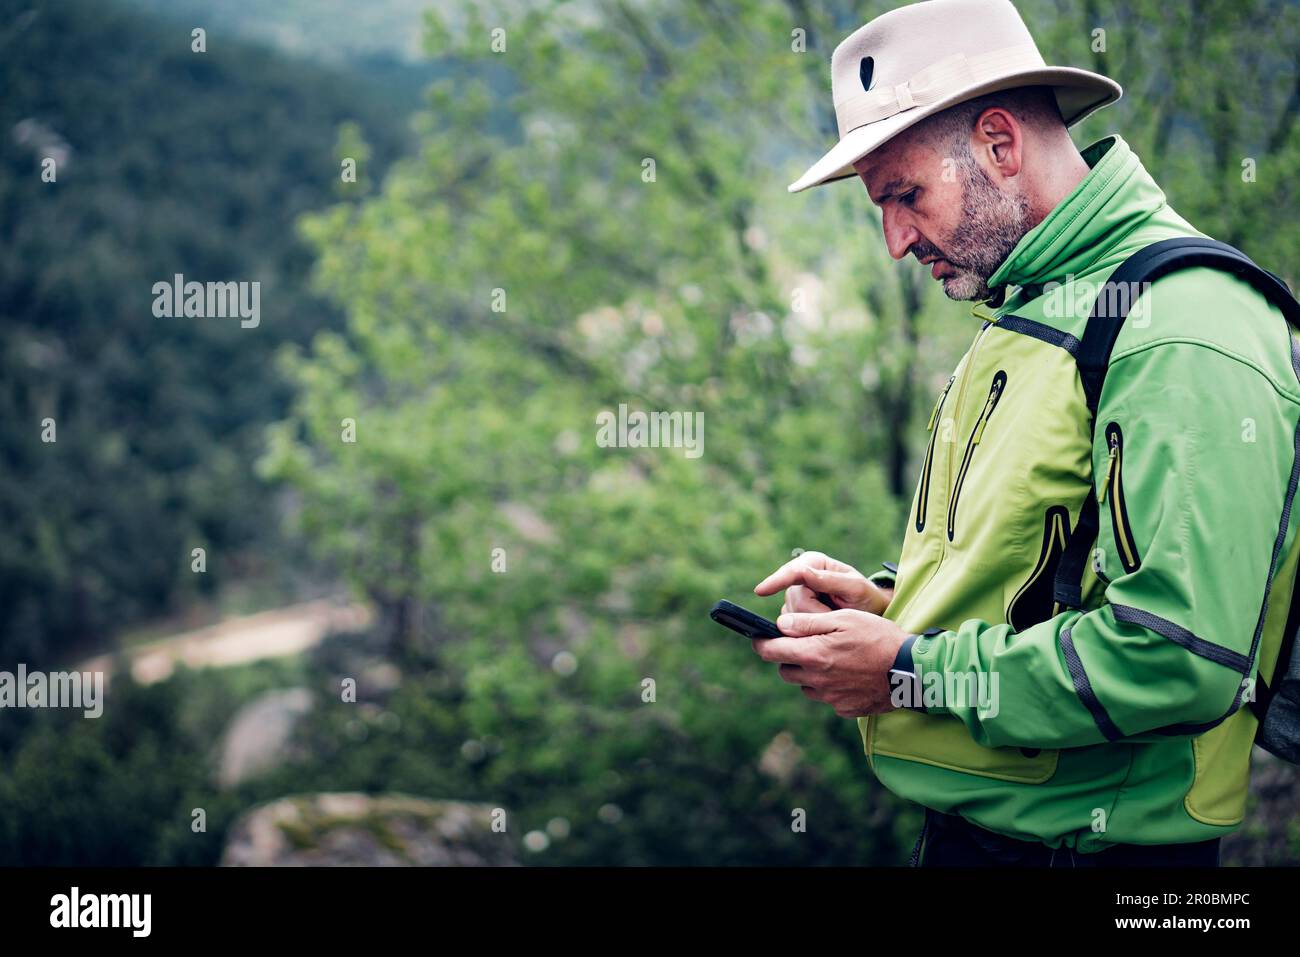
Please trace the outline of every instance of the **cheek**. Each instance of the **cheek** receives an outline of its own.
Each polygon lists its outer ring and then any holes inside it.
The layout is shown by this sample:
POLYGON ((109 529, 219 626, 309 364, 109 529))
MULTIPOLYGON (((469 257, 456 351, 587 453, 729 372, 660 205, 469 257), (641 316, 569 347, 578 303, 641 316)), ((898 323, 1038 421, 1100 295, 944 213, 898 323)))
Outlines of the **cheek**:
POLYGON ((924 201, 916 211, 917 216, 925 221, 928 228, 942 232, 956 221, 963 206, 963 191, 958 184, 941 181, 925 191, 924 201))
POLYGON ((944 206, 937 209, 927 209, 924 214, 918 214, 915 218, 916 228, 934 245, 941 250, 946 250, 949 242, 959 224, 960 207, 944 206))
POLYGON ((923 245, 932 246, 942 252, 944 234, 937 229, 932 217, 926 216, 918 213, 911 214, 908 220, 910 227, 916 231, 923 245))

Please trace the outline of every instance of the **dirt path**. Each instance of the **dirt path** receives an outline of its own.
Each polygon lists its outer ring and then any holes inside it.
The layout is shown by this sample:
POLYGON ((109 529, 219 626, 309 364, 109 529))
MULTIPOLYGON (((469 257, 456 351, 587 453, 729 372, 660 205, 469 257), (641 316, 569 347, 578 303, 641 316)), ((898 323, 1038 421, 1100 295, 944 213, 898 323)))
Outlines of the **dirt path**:
MULTIPOLYGON (((319 643, 332 630, 364 628, 370 621, 369 611, 364 606, 340 604, 329 600, 319 600, 225 620, 214 625, 180 633, 128 649, 119 656, 129 663, 135 680, 143 684, 165 680, 179 663, 192 668, 220 667, 301 653, 319 643)), ((102 670, 108 678, 114 666, 114 656, 105 654, 86 661, 79 666, 82 671, 102 670)))

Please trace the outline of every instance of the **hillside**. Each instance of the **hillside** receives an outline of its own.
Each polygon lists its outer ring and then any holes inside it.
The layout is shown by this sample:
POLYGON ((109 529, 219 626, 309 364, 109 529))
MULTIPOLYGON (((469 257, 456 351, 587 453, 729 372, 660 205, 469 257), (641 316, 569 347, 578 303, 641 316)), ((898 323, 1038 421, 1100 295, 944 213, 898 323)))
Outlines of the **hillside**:
POLYGON ((338 325, 338 312, 308 291, 309 254, 294 230, 298 215, 338 200, 339 166, 335 148, 341 123, 355 122, 371 148, 356 191, 368 189, 408 146, 403 108, 357 74, 286 59, 267 48, 223 36, 203 53, 191 52, 189 33, 123 6, 81 0, 49 5, 0 0, 0 315, 0 527, 0 656, 35 661, 99 647, 109 633, 237 578, 264 576, 266 555, 279 547, 273 503, 251 472, 264 424, 281 414, 287 393, 273 365, 278 347, 338 325), (222 319, 159 319, 151 313, 152 286, 179 273, 192 280, 260 282, 261 321, 255 329, 222 319), (207 549, 207 573, 192 574, 189 557, 194 546, 207 549), (41 180, 44 158, 56 159, 54 183, 41 180))

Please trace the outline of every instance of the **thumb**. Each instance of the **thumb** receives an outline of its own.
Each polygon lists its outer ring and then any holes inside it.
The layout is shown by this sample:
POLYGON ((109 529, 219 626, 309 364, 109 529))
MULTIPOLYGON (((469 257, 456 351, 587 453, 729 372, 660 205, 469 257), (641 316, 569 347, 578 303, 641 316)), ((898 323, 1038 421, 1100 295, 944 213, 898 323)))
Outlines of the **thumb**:
POLYGON ((825 612, 823 613, 783 613, 777 620, 777 626, 785 635, 793 637, 806 637, 831 633, 838 630, 838 612, 825 612))

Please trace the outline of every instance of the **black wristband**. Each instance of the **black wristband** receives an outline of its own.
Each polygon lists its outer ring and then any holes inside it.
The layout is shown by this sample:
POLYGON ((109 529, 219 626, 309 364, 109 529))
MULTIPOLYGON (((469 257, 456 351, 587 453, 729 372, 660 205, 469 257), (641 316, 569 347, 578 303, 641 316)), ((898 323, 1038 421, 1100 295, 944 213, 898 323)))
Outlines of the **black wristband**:
POLYGON ((919 635, 913 634, 908 636, 900 647, 889 673, 889 681, 891 692, 891 701, 899 707, 915 710, 924 710, 921 698, 921 687, 916 675, 912 654, 912 647, 919 635))
POLYGON ((912 656, 912 647, 920 635, 913 634, 906 638, 900 647, 893 664, 891 670, 914 674, 914 666, 912 656))

